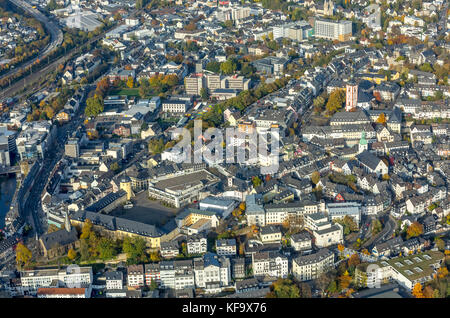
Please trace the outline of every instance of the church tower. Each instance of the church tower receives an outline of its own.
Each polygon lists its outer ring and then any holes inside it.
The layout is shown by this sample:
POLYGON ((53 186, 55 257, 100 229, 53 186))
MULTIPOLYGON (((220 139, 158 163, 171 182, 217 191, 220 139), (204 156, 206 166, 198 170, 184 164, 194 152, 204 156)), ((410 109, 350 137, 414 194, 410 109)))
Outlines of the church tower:
POLYGON ((69 214, 67 210, 65 213, 65 229, 67 232, 71 232, 72 229, 69 217, 69 214))
POLYGON ((359 142, 358 153, 359 154, 365 151, 366 150, 368 150, 368 143, 366 139, 366 135, 364 131, 363 131, 361 135, 361 138, 359 142))
POLYGON ((357 107, 358 99, 358 84, 354 81, 352 80, 347 83, 346 88, 346 102, 345 111, 349 111, 357 107))
POLYGON ((132 190, 132 184, 131 180, 128 176, 124 174, 121 178, 119 182, 120 182, 120 189, 125 191, 127 194, 127 200, 130 200, 133 195, 134 197, 134 194, 132 190))

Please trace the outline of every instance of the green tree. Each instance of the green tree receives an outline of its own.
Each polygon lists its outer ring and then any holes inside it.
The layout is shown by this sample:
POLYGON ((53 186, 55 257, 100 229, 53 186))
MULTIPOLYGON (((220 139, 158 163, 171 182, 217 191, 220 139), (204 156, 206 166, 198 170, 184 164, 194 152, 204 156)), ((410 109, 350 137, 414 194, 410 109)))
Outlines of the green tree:
POLYGON ((224 26, 229 29, 233 27, 233 21, 231 20, 227 20, 224 22, 224 26))
POLYGON ((277 281, 273 283, 271 287, 271 292, 266 296, 269 298, 299 298, 300 296, 300 291, 298 287, 292 280, 288 279, 278 279, 277 281))
POLYGON ((148 146, 149 152, 151 152, 153 154, 158 154, 163 152, 165 147, 164 142, 162 138, 156 139, 156 138, 150 140, 148 146))
POLYGON ((255 188, 260 186, 262 184, 262 180, 257 176, 256 176, 252 178, 253 187, 255 188))
POLYGON ((151 279, 150 288, 151 291, 153 291, 157 289, 158 287, 157 282, 153 279, 151 279))
POLYGON ((200 95, 202 99, 203 100, 205 101, 209 99, 209 92, 207 88, 203 87, 202 87, 200 91, 200 95))
POLYGON ((426 62, 427 63, 423 63, 420 67, 420 70, 424 72, 433 72, 433 68, 431 67, 430 63, 426 62))
POLYGON ((97 248, 99 255, 100 259, 105 260, 107 260, 112 258, 116 255, 116 251, 117 252, 115 248, 114 243, 110 238, 104 237, 99 240, 99 242, 97 248))
POLYGON ((205 68, 209 71, 215 73, 219 73, 220 71, 221 63, 220 63, 216 61, 212 61, 208 63, 205 68))
POLYGON ((94 96, 87 99, 86 102, 85 115, 88 117, 95 117, 102 112, 103 112, 104 107, 103 100, 104 99, 97 95, 94 95, 94 96))
POLYGON ((344 235, 348 235, 349 233, 358 231, 358 226, 354 220, 351 216, 346 215, 344 218, 338 219, 337 218, 336 222, 342 225, 344 229, 344 235))
POLYGON ((145 240, 139 237, 133 238, 126 237, 123 242, 122 248, 123 249, 121 250, 127 254, 127 260, 128 260, 135 263, 143 262, 147 261, 146 247, 146 243, 145 240))
POLYGON ((118 163, 117 162, 113 162, 110 166, 110 169, 115 172, 120 168, 118 163))
POLYGON ((236 71, 237 67, 237 66, 235 62, 231 60, 227 60, 226 62, 221 63, 220 68, 220 70, 223 74, 227 75, 231 75, 232 74, 236 71))
POLYGON ((382 228, 382 225, 380 221, 381 220, 375 219, 372 224, 372 232, 374 235, 380 232, 381 232, 382 228))
POLYGON ((89 259, 90 258, 89 247, 88 243, 86 239, 81 239, 80 242, 80 256, 82 261, 85 261, 89 259))
POLYGON ((147 97, 150 93, 151 87, 150 89, 149 81, 146 79, 141 79, 139 82, 139 95, 142 99, 143 98, 147 97))
POLYGON ((442 238, 436 237, 434 241, 435 241, 435 244, 437 248, 441 251, 443 251, 445 248, 445 244, 444 240, 440 239, 442 238))

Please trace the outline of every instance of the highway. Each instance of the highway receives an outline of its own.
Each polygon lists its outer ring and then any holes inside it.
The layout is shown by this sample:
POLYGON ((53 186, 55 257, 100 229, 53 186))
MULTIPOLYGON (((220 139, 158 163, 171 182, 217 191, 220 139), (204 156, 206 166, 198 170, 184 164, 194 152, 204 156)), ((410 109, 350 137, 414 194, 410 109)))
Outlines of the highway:
POLYGON ((26 69, 26 68, 34 63, 38 60, 44 59, 50 53, 60 45, 62 44, 63 38, 63 34, 61 30, 58 25, 51 21, 43 14, 38 10, 33 8, 30 4, 20 0, 8 0, 17 7, 21 8, 43 24, 46 30, 51 37, 50 43, 43 49, 37 57, 31 59, 26 62, 22 63, 19 67, 12 69, 5 74, 1 76, 2 79, 10 77, 16 74, 20 70, 26 69))

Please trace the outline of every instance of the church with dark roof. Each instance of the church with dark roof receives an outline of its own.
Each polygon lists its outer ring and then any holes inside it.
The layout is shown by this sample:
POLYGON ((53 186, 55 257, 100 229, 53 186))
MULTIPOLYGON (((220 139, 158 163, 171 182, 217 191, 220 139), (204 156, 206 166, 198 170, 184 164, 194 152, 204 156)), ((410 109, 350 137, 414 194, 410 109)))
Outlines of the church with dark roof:
POLYGON ((62 255, 68 252, 71 248, 75 249, 79 247, 79 242, 77 230, 71 226, 67 211, 66 213, 65 222, 64 228, 57 231, 45 234, 40 237, 39 241, 45 257, 49 259, 62 255))

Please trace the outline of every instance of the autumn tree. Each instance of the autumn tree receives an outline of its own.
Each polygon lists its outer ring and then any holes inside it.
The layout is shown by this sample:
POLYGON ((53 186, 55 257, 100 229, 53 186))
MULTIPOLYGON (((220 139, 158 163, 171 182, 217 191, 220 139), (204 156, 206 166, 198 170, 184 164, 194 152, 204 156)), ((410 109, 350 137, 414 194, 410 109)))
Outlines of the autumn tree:
POLYGON ((345 101, 345 93, 341 90, 340 89, 336 89, 331 93, 326 105, 326 109, 329 114, 333 114, 337 111, 342 108, 342 106, 345 101))
POLYGON ((28 265, 28 264, 32 257, 32 252, 21 242, 19 242, 16 247, 16 262, 19 268, 21 268, 24 266, 28 265))
POLYGON ((187 31, 195 31, 197 28, 197 26, 195 22, 191 20, 187 25, 185 25, 184 29, 187 31))
POLYGON ((300 296, 300 291, 297 285, 289 279, 278 279, 278 280, 274 282, 271 286, 271 292, 266 296, 269 298, 299 298, 300 296))
POLYGON ((320 173, 318 171, 314 171, 311 176, 311 181, 316 185, 320 180, 320 173))
POLYGON ((67 255, 69 259, 73 261, 76 257, 77 255, 76 251, 73 248, 69 249, 69 250, 67 255))
POLYGON ((108 91, 110 87, 109 81, 108 78, 105 77, 101 79, 97 84, 95 92, 98 96, 104 97, 108 91))
POLYGON ((439 268, 437 272, 437 277, 441 279, 446 277, 447 275, 448 277, 448 271, 447 267, 443 266, 439 268))
POLYGON ((381 124, 384 125, 386 124, 386 117, 384 113, 381 113, 378 117, 376 121, 376 122, 381 124))
POLYGON ((57 231, 61 229, 59 228, 54 224, 50 224, 48 228, 47 233, 50 233, 55 232, 57 231))
POLYGON ((133 77, 129 76, 127 80, 127 83, 126 84, 128 88, 133 88, 134 86, 134 81, 133 77))
POLYGON ((362 250, 361 253, 367 255, 371 256, 369 255, 371 255, 369 251, 365 248, 365 249, 362 250))
POLYGON ((414 222, 408 227, 407 232, 407 239, 414 237, 416 237, 422 234, 423 234, 423 225, 416 221, 417 222, 414 222))
POLYGON ((430 286, 426 286, 423 290, 423 294, 424 298, 434 298, 434 289, 430 286))
POLYGON ((161 256, 159 252, 160 251, 156 251, 151 253, 150 254, 150 260, 153 262, 160 262, 161 260, 161 256))
POLYGON ((85 239, 89 238, 90 235, 92 231, 92 223, 90 219, 86 219, 83 226, 81 236, 80 234, 80 239, 85 239))
POLYGON ((354 254, 352 254, 348 261, 348 266, 357 266, 361 262, 358 254, 356 253, 354 254))
POLYGON ((338 283, 339 290, 344 290, 348 288, 350 284, 352 279, 348 272, 346 271, 344 274, 338 277, 339 285, 338 283))
POLYGON ((420 283, 416 283, 412 291, 412 295, 416 298, 424 298, 424 296, 422 290, 422 285, 420 283))
POLYGON ((242 215, 242 210, 238 209, 234 209, 232 213, 233 216, 237 218, 242 215))
POLYGON ((299 287, 300 293, 300 297, 303 298, 311 298, 312 296, 311 288, 309 284, 304 283, 300 283, 299 287))

